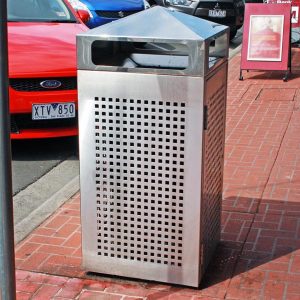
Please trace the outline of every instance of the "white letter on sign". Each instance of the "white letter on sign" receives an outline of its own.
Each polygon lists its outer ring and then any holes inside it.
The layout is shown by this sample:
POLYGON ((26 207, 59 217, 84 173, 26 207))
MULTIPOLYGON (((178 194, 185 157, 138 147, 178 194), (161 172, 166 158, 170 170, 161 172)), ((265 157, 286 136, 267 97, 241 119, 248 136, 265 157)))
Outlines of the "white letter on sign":
POLYGON ((298 23, 299 13, 299 6, 292 6, 291 17, 291 22, 292 24, 296 24, 298 23))

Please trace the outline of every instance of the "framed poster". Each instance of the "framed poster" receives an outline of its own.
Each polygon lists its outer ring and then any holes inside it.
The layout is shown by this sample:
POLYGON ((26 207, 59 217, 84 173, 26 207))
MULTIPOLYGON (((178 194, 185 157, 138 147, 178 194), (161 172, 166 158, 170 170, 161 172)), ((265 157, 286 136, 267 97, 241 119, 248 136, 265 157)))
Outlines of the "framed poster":
POLYGON ((277 4, 250 4, 246 4, 245 13, 243 37, 241 57, 241 69, 240 78, 242 81, 242 70, 284 70, 288 72, 290 65, 290 46, 291 10, 291 3, 277 4))
POLYGON ((283 26, 284 22, 284 16, 276 15, 250 15, 250 22, 248 38, 248 43, 247 60, 260 61, 281 61, 282 57, 283 26))

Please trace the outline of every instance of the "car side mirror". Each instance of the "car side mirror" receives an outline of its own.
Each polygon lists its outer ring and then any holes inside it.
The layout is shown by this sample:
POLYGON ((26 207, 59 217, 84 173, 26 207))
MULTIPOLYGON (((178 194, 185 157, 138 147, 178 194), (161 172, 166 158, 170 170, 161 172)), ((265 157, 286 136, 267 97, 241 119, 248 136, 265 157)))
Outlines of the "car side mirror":
POLYGON ((77 9, 77 14, 83 23, 87 23, 90 19, 90 17, 89 13, 85 10, 83 10, 79 9, 78 11, 77 9))

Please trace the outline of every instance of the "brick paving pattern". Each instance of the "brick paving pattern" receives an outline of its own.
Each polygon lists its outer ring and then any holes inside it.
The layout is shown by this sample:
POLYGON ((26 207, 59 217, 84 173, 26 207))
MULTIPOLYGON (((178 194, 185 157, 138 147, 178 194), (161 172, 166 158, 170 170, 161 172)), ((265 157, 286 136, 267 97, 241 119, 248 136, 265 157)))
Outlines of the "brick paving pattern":
MULTIPOLYGON (((238 81, 240 57, 236 56, 230 61, 229 71, 224 180, 224 187, 221 241, 210 264, 199 289, 148 282, 135 281, 87 274, 81 269, 81 232, 79 212, 80 204, 80 196, 76 195, 18 245, 16 249, 17 283, 17 299, 102 299, 106 300, 155 299, 181 300, 216 299, 300 299, 300 133, 300 75, 293 75, 287 83, 282 82, 282 73, 270 72, 244 72, 244 81, 238 81)), ((293 49, 293 63, 299 62, 299 49, 293 49)))

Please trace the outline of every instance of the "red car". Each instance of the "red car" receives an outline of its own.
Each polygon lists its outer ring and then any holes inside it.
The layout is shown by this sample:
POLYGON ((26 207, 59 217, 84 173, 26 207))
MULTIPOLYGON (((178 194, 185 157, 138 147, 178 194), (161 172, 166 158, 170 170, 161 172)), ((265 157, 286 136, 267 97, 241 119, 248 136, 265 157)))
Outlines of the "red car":
POLYGON ((11 121, 11 139, 43 138, 73 136, 78 134, 77 117, 77 94, 76 61, 76 34, 88 30, 84 23, 89 17, 88 13, 84 11, 75 12, 70 5, 62 0, 8 0, 8 41, 9 63, 9 90, 11 121))

